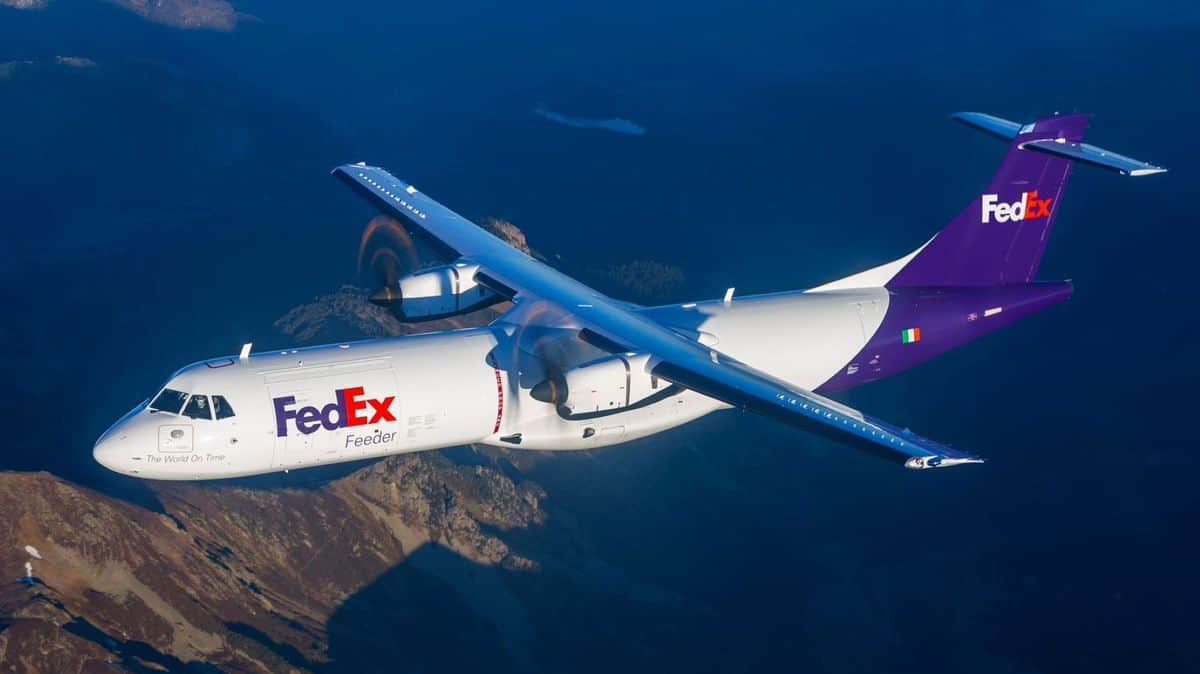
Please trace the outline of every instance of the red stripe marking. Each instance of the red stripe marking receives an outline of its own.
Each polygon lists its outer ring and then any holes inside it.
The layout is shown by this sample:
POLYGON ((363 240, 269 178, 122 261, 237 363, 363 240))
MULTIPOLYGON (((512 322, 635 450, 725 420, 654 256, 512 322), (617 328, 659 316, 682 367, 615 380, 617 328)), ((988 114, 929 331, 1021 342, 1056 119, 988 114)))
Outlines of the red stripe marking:
POLYGON ((496 380, 497 394, 497 414, 493 430, 493 434, 498 433, 500 429, 503 412, 503 388, 501 374, 497 367, 493 356, 489 353, 488 358, 489 365, 492 365, 496 380))

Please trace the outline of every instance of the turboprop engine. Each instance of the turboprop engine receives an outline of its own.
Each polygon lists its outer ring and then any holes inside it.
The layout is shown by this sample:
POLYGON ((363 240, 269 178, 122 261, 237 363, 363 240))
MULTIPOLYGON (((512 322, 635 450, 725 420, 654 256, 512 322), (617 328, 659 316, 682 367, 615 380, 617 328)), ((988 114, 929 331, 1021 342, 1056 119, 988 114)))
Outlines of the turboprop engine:
POLYGON ((479 265, 473 263, 458 261, 421 270, 402 277, 393 284, 385 285, 370 296, 370 302, 388 308, 402 320, 414 322, 432 320, 470 312, 498 302, 505 299, 477 282, 476 277, 479 265))
POLYGON ((584 414, 619 410, 631 406, 666 388, 667 384, 648 372, 649 354, 624 353, 602 357, 566 370, 559 376, 550 377, 533 388, 530 395, 536 400, 556 404, 571 414, 584 414))

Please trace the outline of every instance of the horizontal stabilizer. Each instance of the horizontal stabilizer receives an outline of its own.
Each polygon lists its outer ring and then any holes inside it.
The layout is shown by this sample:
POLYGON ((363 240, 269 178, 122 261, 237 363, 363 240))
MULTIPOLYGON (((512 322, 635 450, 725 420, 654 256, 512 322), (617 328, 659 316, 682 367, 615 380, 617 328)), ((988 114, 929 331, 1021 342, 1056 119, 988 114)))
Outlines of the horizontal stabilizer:
POLYGON ((1038 151, 1114 170, 1126 175, 1137 176, 1148 175, 1165 172, 1167 169, 1106 150, 1090 144, 1069 141, 1060 138, 1030 141, 1020 144, 1021 149, 1038 151))
MULTIPOLYGON (((1140 176, 1165 172, 1167 169, 1092 145, 1060 137, 1037 139, 1020 142, 1017 149, 1036 151, 1113 170, 1125 175, 1140 176)), ((1024 125, 988 114, 976 112, 959 112, 952 115, 952 119, 1005 140, 1015 140, 1018 135, 1035 132, 1036 122, 1024 125)))

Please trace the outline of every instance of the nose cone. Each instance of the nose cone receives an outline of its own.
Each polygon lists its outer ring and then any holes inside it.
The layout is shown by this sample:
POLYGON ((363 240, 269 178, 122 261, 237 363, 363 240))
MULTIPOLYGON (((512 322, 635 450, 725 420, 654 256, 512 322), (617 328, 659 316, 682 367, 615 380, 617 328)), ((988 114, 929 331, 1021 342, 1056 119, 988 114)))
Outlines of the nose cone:
POLYGON ((139 453, 141 443, 136 441, 141 437, 138 424, 127 416, 115 424, 96 441, 93 450, 93 457, 95 461, 109 470, 126 475, 138 475, 139 453))
POLYGON ((139 422, 139 415, 145 408, 149 400, 141 403, 128 412, 99 437, 93 447, 93 457, 95 461, 112 471, 129 475, 135 475, 139 472, 134 466, 138 458, 139 445, 136 441, 139 435, 144 433, 143 424, 139 422))
POLYGON ((123 465, 128 459, 128 450, 123 446, 127 443, 118 433, 112 432, 118 429, 114 429, 97 440, 93 450, 93 457, 98 463, 112 471, 120 473, 127 473, 127 468, 123 465))

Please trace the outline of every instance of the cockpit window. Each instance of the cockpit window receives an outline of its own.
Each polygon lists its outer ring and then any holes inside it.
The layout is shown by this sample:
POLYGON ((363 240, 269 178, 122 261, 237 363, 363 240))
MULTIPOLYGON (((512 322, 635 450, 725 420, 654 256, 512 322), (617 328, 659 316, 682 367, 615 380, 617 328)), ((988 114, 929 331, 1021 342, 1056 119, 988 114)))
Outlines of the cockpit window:
POLYGON ((216 419, 222 419, 234 416, 234 412, 232 408, 224 397, 219 395, 213 395, 211 402, 214 414, 216 419))
POLYGON ((149 406, 152 410, 168 412, 178 414, 183 406, 187 395, 183 392, 167 388, 164 388, 149 406))
POLYGON ((207 395, 192 395, 185 408, 183 414, 189 417, 199 419, 212 419, 207 395))

